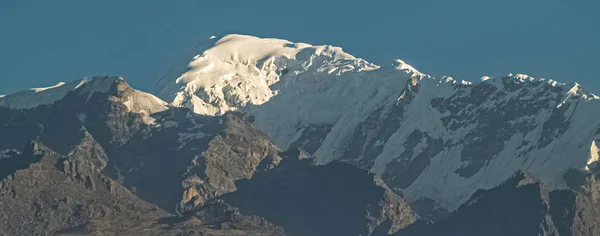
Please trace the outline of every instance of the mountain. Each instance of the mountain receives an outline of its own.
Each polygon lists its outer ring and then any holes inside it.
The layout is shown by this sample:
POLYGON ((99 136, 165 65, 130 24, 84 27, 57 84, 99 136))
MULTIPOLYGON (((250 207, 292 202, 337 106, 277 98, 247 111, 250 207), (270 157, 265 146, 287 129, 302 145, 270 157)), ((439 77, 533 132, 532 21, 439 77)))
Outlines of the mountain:
POLYGON ((598 235, 599 158, 600 124, 600 99, 577 84, 566 84, 519 74, 483 78, 476 82, 428 76, 398 59, 382 67, 355 57, 334 46, 316 46, 277 39, 266 39, 241 35, 228 35, 221 38, 211 38, 192 47, 156 84, 156 95, 133 89, 123 78, 112 76, 86 78, 45 88, 37 88, 0 97, 0 211, 0 235, 76 234, 213 235, 598 235))
POLYGON ((462 206, 446 218, 436 223, 421 221, 415 223, 395 234, 401 236, 417 235, 421 236, 436 235, 458 235, 462 236, 479 235, 600 235, 597 216, 599 211, 597 194, 599 190, 597 168, 591 173, 582 175, 575 172, 569 172, 568 182, 578 191, 564 190, 549 191, 547 187, 528 173, 520 171, 515 174, 498 187, 488 190, 479 190, 462 206))
POLYGON ((348 162, 379 175, 390 188, 402 195, 423 215, 456 210, 478 190, 496 188, 518 171, 527 171, 552 190, 569 189, 563 177, 571 168, 585 173, 598 158, 599 121, 600 109, 599 99, 578 84, 565 84, 520 74, 483 78, 475 83, 446 77, 439 79, 422 73, 398 59, 387 66, 379 66, 348 54, 338 47, 328 46, 315 46, 276 39, 268 39, 239 35, 228 35, 221 38, 212 38, 195 46, 156 85, 157 95, 175 106, 188 108, 196 113, 211 116, 234 110, 245 111, 253 117, 255 125, 270 138, 282 150, 300 148, 315 156, 318 163, 323 164, 336 160, 348 162))
POLYGON ((325 165, 316 166, 310 164, 311 160, 308 155, 299 150, 294 150, 283 153, 283 162, 270 171, 256 173, 251 179, 242 180, 237 183, 238 190, 223 196, 225 201, 240 208, 242 213, 262 216, 274 223, 285 227, 287 232, 293 235, 383 235, 396 232, 413 223, 417 219, 412 210, 400 197, 395 194, 377 177, 347 163, 335 162, 325 165), (368 211, 368 217, 364 216, 368 211))
MULTIPOLYGON (((12 235, 51 234, 99 234, 188 235, 287 235, 285 227, 295 232, 311 228, 314 220, 291 225, 296 216, 264 214, 246 210, 246 205, 231 193, 238 193, 256 199, 263 196, 244 188, 237 189, 258 173, 268 179, 278 176, 290 162, 304 172, 291 174, 288 185, 315 181, 314 176, 303 174, 320 170, 324 178, 332 177, 349 180, 346 192, 331 191, 340 184, 336 181, 320 184, 311 189, 289 188, 284 194, 305 197, 291 199, 283 203, 308 209, 323 206, 321 201, 306 202, 305 198, 318 200, 325 194, 332 201, 344 198, 349 190, 371 194, 349 200, 346 204, 355 207, 353 212, 337 213, 337 218, 320 218, 320 227, 312 231, 312 235, 327 235, 341 222, 356 221, 356 226, 343 232, 354 234, 371 234, 376 230, 393 233, 418 219, 408 205, 372 174, 350 165, 336 172, 328 173, 298 153, 294 156, 288 152, 284 156, 268 137, 255 128, 247 114, 232 111, 219 116, 207 116, 194 113, 187 109, 174 107, 150 94, 133 89, 122 77, 94 77, 47 88, 16 93, 0 99, 0 177, 1 181, 0 202, 5 207, 0 210, 0 233, 12 235), (39 97, 51 97, 56 100, 40 101, 39 97), (21 222, 32 222, 32 227, 25 227, 21 222)), ((270 187, 262 182, 257 182, 263 188, 270 187)), ((275 199, 281 195, 270 195, 275 199)))
POLYGON ((93 140, 87 137, 67 156, 63 156, 36 142, 25 145, 23 150, 16 155, 5 157, 2 161, 4 179, 0 183, 0 201, 3 207, 0 211, 0 234, 5 235, 214 235, 283 235, 283 231, 260 218, 243 216, 235 209, 222 203, 209 204, 187 216, 174 216, 137 197, 120 184, 93 170, 95 162, 105 157, 101 150, 93 140), (214 211, 218 212, 220 217, 214 217, 214 211), (9 173, 11 167, 19 166, 9 173))

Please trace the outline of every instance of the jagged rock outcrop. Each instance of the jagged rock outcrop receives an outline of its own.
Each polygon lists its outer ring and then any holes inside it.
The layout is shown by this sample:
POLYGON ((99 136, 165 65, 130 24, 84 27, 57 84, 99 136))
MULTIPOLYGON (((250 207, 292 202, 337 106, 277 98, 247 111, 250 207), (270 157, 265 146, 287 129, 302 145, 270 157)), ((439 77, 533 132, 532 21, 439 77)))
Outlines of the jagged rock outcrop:
MULTIPOLYGON (((0 130, 0 150, 11 150, 20 146, 28 140, 35 140, 68 157, 61 165, 70 174, 74 169, 100 172, 124 185, 146 200, 151 202, 170 212, 191 210, 207 200, 235 190, 234 180, 251 177, 260 162, 266 158, 276 163, 278 150, 265 136, 252 127, 242 114, 230 114, 220 117, 208 117, 192 113, 187 110, 167 107, 165 102, 151 95, 133 89, 120 77, 98 77, 86 81, 54 102, 27 109, 12 109, 0 108, 0 120, 4 126, 0 130)), ((51 88, 41 92, 52 92, 51 88)))
MULTIPOLYGON (((16 170, 1 181, 0 190, 0 222, 0 235, 115 235, 119 234, 134 235, 284 235, 283 229, 274 226, 262 218, 253 216, 249 217, 241 215, 236 209, 221 203, 213 203, 186 216, 173 216, 153 205, 144 201, 116 182, 101 174, 84 167, 88 162, 79 162, 77 167, 64 169, 64 162, 68 162, 71 158, 86 158, 85 153, 76 150, 68 156, 61 155, 40 144, 32 142, 19 155, 11 156, 10 159, 20 159, 37 160, 26 167, 16 170)), ((94 145, 84 140, 80 146, 94 145)))
MULTIPOLYGON (((392 233, 409 225, 417 218, 408 205, 376 176, 349 164, 338 163, 322 166, 313 165, 309 155, 301 152, 282 158, 278 147, 265 135, 252 125, 253 117, 241 112, 231 112, 218 116, 202 116, 183 108, 169 107, 154 97, 131 88, 121 77, 99 77, 86 82, 52 103, 24 109, 0 108, 0 147, 3 157, 0 161, 0 172, 7 181, 17 176, 36 175, 31 166, 41 166, 45 170, 54 174, 50 177, 59 192, 49 192, 48 197, 62 199, 65 193, 86 207, 93 207, 76 223, 46 221, 42 218, 29 219, 49 226, 41 226, 32 232, 82 233, 87 234, 125 232, 135 234, 139 232, 210 235, 284 235, 283 228, 292 227, 291 235, 341 235, 350 234, 375 235, 392 233), (133 207, 121 214, 119 204, 99 202, 94 196, 111 201, 129 201, 152 209, 155 213, 127 220, 128 214, 147 211, 133 207), (260 192, 260 197, 278 205, 265 204, 265 211, 248 211, 248 206, 237 197, 255 193, 260 192), (31 156, 20 150, 18 143, 32 140, 48 154, 31 156), (112 86, 103 90, 87 87, 96 84, 95 79, 112 86), (95 210, 98 204, 112 215, 101 218, 95 210), (281 200, 281 194, 292 196, 304 196, 315 201, 305 203, 304 198, 293 197, 281 200), (86 190, 86 194, 78 199, 75 193, 86 190), (268 186, 271 181, 279 182, 274 188, 268 186), (262 193, 263 187, 271 190, 262 193), (352 222, 352 227, 347 227, 347 222, 352 222), (337 201, 341 204, 328 206, 337 201), (18 130, 27 131, 11 133, 18 130), (237 207, 245 209, 240 212, 237 207)), ((67 205, 70 209, 44 212, 44 216, 51 217, 58 213, 57 221, 71 216, 76 206, 67 205)), ((13 199, 5 203, 14 206, 28 203, 13 199)), ((2 185, 12 187, 22 185, 13 181, 2 185)), ((44 204, 43 209, 52 208, 44 204)), ((36 188, 45 189, 45 185, 36 188)))
MULTIPOLYGON (((214 38, 192 49, 191 54, 157 84, 158 93, 166 102, 150 94, 133 89, 120 77, 87 78, 46 88, 37 88, 0 97, 0 176, 8 214, 13 212, 12 206, 28 206, 41 195, 36 192, 21 201, 11 196, 28 193, 22 186, 48 188, 39 184, 41 172, 66 193, 48 191, 49 196, 72 196, 72 192, 87 191, 78 201, 86 207, 78 225, 63 223, 77 208, 69 204, 62 212, 42 211, 42 215, 58 214, 56 220, 34 219, 29 210, 17 217, 26 221, 37 221, 33 233, 47 233, 59 226, 71 227, 66 232, 92 233, 121 230, 131 235, 144 230, 161 233, 164 227, 182 234, 282 234, 282 230, 267 221, 285 227, 291 235, 507 235, 598 235, 598 162, 600 155, 600 99, 576 83, 568 85, 520 74, 484 78, 474 83, 446 77, 437 79, 419 72, 399 59, 390 66, 378 66, 346 53, 340 48, 229 34, 221 39, 214 38), (128 210, 159 209, 147 218, 135 218, 136 227, 112 222, 130 214, 98 219, 95 206, 121 210, 121 205, 94 199, 95 194, 110 200, 118 187, 126 201, 136 205, 128 210), (34 155, 32 150, 48 150, 48 155, 34 155), (23 149, 23 143, 34 143, 37 148, 23 149), (240 212, 259 216, 243 216, 240 212)), ((24 233, 26 228, 9 227, 10 232, 24 233)))
POLYGON ((232 110, 244 110, 254 117, 256 126, 270 137, 283 150, 299 147, 315 155, 320 164, 342 160, 378 174, 393 190, 402 195, 426 215, 438 218, 446 211, 454 211, 479 189, 488 189, 498 186, 517 170, 526 170, 553 190, 566 188, 562 176, 570 169, 585 170, 598 156, 596 142, 600 137, 599 130, 600 99, 577 84, 562 84, 555 81, 518 74, 483 78, 479 81, 468 82, 447 77, 437 78, 421 73, 400 60, 395 60, 389 65, 378 66, 344 52, 341 48, 330 46, 316 46, 277 39, 260 38, 242 35, 227 35, 221 38, 212 38, 190 49, 189 54, 160 80, 156 87, 156 94, 174 105, 187 108, 199 114, 215 115, 232 110))
POLYGON ((0 196, 1 205, 0 216, 2 222, 0 232, 6 235, 31 235, 58 234, 67 228, 81 226, 91 221, 102 220, 114 224, 115 229, 123 229, 141 221, 148 221, 169 215, 158 208, 138 199, 123 187, 106 177, 83 168, 75 168, 66 170, 59 167, 68 158, 32 142, 20 155, 11 157, 11 159, 33 159, 37 160, 25 167, 15 171, 2 181, 0 196))
POLYGON ((0 235, 207 235, 284 235, 283 229, 276 227, 260 217, 241 215, 235 208, 222 204, 212 204, 187 216, 174 216, 132 194, 129 190, 107 177, 89 168, 91 162, 82 161, 87 158, 91 161, 95 158, 102 157, 102 150, 98 149, 90 154, 81 151, 95 144, 89 140, 82 140, 81 144, 67 156, 61 155, 36 142, 32 142, 18 155, 12 156, 6 159, 19 159, 36 160, 15 170, 0 182, 0 235), (67 164, 74 159, 78 160, 74 165, 67 164))

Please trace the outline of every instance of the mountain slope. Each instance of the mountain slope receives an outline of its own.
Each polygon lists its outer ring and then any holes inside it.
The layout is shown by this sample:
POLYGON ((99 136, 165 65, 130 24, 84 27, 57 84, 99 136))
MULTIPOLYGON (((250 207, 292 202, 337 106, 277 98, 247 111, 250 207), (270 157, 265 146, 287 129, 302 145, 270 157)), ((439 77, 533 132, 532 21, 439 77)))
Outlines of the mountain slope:
POLYGON ((467 202, 445 219, 435 223, 420 221, 402 230, 396 234, 404 236, 413 235, 425 236, 432 235, 459 235, 463 236, 474 235, 557 235, 563 236, 578 235, 598 235, 600 231, 597 225, 599 208, 597 203, 599 190, 597 172, 595 168, 590 174, 573 170, 568 175, 569 182, 576 191, 568 190, 561 190, 549 191, 548 188, 527 173, 519 171, 509 179, 499 186, 493 189, 477 191, 467 202))
POLYGON ((546 188, 529 177, 521 171, 498 187, 490 190, 481 190, 477 192, 463 205, 445 219, 433 224, 423 222, 417 223, 398 233, 398 235, 417 235, 421 236, 436 235, 458 235, 462 236, 473 235, 558 235, 551 213, 551 196, 546 188))
POLYGON ((3 206, 0 212, 0 235, 114 235, 119 234, 134 235, 284 235, 282 230, 257 217, 242 216, 237 210, 221 203, 208 205, 187 216, 174 216, 137 197, 120 184, 99 173, 96 165, 106 158, 104 151, 94 140, 87 136, 66 156, 61 155, 36 142, 31 142, 16 155, 12 155, 1 160, 5 176, 0 183, 0 202, 3 206), (30 160, 29 164, 21 166, 17 169, 6 168, 7 159, 16 161, 23 160, 30 160))
MULTIPOLYGON (((107 156, 97 168, 104 174, 130 188, 138 195, 170 212, 185 210, 187 203, 196 206, 205 200, 235 190, 234 180, 251 177, 259 163, 267 157, 276 162, 278 149, 263 135, 250 126, 249 123, 231 114, 221 117, 207 117, 190 113, 187 109, 168 108, 166 103, 148 94, 133 89, 120 77, 98 77, 68 93, 53 103, 25 109, 12 109, 0 108, 0 121, 3 125, 0 129, 0 150, 17 150, 23 143, 34 140, 65 156, 86 136, 92 137, 102 147, 107 156), (106 90, 95 90, 98 83, 111 85, 106 90)), ((55 92, 50 89, 43 92, 55 92)))
MULTIPOLYGON (((15 173, 22 173, 20 179, 26 179, 27 175, 38 175, 30 167, 41 160, 24 154, 21 147, 32 140, 54 154, 43 169, 56 174, 49 181, 60 182, 55 190, 47 194, 49 198, 62 198, 65 193, 88 207, 96 207, 95 197, 111 199, 101 191, 104 182, 109 182, 144 204, 157 210, 160 214, 124 222, 135 222, 135 227, 123 226, 133 234, 146 231, 166 234, 187 233, 194 235, 282 235, 283 231, 261 216, 262 212, 253 212, 243 216, 236 207, 246 207, 238 201, 224 202, 218 197, 239 191, 238 186, 254 176, 276 176, 282 168, 276 168, 284 161, 277 148, 269 138, 253 126, 252 117, 240 112, 231 112, 218 116, 199 115, 184 108, 173 107, 151 95, 132 88, 120 77, 97 77, 67 92, 59 99, 50 103, 14 108, 0 107, 0 179, 11 180, 15 173), (99 82, 111 85, 105 90, 97 90, 93 85, 99 82), (72 186, 63 181, 66 177, 77 180, 72 186), (87 192, 78 199, 76 192, 85 187, 87 192)), ((347 164, 343 171, 323 174, 340 178, 359 176, 370 181, 348 182, 354 192, 367 192, 376 189, 369 201, 355 201, 356 214, 342 215, 343 219, 327 218, 317 222, 321 227, 306 223, 301 228, 315 227, 313 233, 321 235, 335 233, 331 228, 344 219, 360 219, 355 226, 342 232, 370 235, 376 228, 386 233, 398 231, 417 218, 407 205, 381 182, 365 171, 347 164)), ((118 232, 125 229, 113 225, 111 219, 86 218, 76 224, 60 224, 65 233, 95 234, 99 232, 118 232)), ((315 189, 291 188, 285 194, 316 199, 335 183, 315 189)), ((14 206, 29 205, 28 199, 13 198, 2 203, 12 207, 0 211, 0 215, 9 216, 14 206)), ((289 180, 288 185, 315 181, 314 176, 301 174, 289 180)), ((304 203, 303 199, 293 198, 286 202, 291 206, 319 207, 320 202, 304 203)), ((314 166, 305 160, 295 166, 308 171, 320 170, 322 166, 314 166)), ((277 220, 288 222, 295 220, 295 214, 278 215, 277 220)), ((63 211, 49 211, 44 214, 61 219, 63 211)), ((114 219, 127 218, 129 212, 121 213, 115 212, 114 219)), ((104 205, 107 211, 118 211, 119 205, 104 205)), ((36 218, 38 224, 55 224, 54 221, 36 218)), ((43 189, 49 186, 38 183, 30 188, 43 189)), ((340 198, 344 197, 342 193, 330 192, 340 198)), ((274 191, 268 198, 279 198, 274 191)), ((41 92, 57 92, 50 88, 41 92)), ((36 214, 29 209, 24 214, 36 214)), ((47 231, 43 226, 37 233, 47 231)), ((251 190, 244 188, 243 194, 251 190)), ((22 96, 17 94, 6 97, 22 96)))
MULTIPOLYGON (((598 166, 600 131, 600 99, 577 84, 568 85, 520 74, 484 78, 475 83, 455 80, 449 77, 437 79, 419 72, 398 59, 389 66, 378 66, 352 56, 333 46, 315 46, 283 40, 231 35, 200 43, 157 84, 158 93, 166 102, 150 94, 133 89, 121 77, 98 77, 31 90, 0 97, 0 179, 6 188, 2 215, 7 220, 15 209, 29 209, 15 219, 37 222, 36 232, 47 233, 58 228, 93 234, 95 229, 121 230, 121 226, 109 227, 122 217, 128 218, 129 211, 109 219, 86 217, 76 223, 64 223, 78 207, 70 204, 64 212, 43 212, 57 219, 34 218, 37 210, 29 207, 44 196, 34 191, 31 198, 15 198, 14 183, 24 192, 30 188, 43 190, 53 199, 85 191, 78 200, 93 209, 83 211, 94 216, 96 207, 118 210, 119 205, 94 198, 113 199, 104 186, 121 186, 129 202, 141 206, 130 211, 156 208, 159 213, 133 220, 140 225, 131 232, 167 227, 179 232, 224 234, 220 230, 233 230, 226 233, 280 235, 284 232, 269 221, 285 227, 290 235, 387 235, 395 232, 400 235, 483 235, 597 235, 598 166), (32 141, 53 155, 31 155, 21 146, 32 141), (49 191, 44 176, 65 192, 49 191), (313 159, 302 161, 304 151, 313 159)), ((13 232, 28 231, 11 225, 3 229, 13 232)))
POLYGON ((519 74, 491 78, 486 76, 476 83, 455 80, 449 77, 437 79, 419 72, 397 59, 388 66, 377 66, 343 52, 341 48, 329 46, 315 46, 274 39, 262 39, 249 36, 229 35, 219 39, 214 38, 189 51, 189 58, 160 80, 156 88, 160 97, 176 106, 187 107, 200 114, 213 115, 238 108, 254 116, 256 126, 274 140, 281 149, 301 148, 316 156, 320 163, 343 160, 377 173, 392 188, 412 202, 433 201, 437 208, 454 211, 478 189, 488 189, 499 185, 518 170, 526 170, 552 189, 567 189, 563 176, 568 169, 586 170, 598 157, 596 141, 599 137, 600 122, 596 119, 600 113, 598 97, 586 91, 578 84, 569 85, 519 74))
POLYGON ((346 163, 335 162, 325 165, 311 165, 312 159, 302 152, 297 150, 293 150, 282 154, 283 160, 278 166, 267 171, 258 172, 251 179, 237 181, 238 190, 221 197, 227 202, 240 208, 241 213, 263 216, 268 220, 284 227, 290 235, 385 235, 398 231, 413 223, 417 218, 409 207, 404 201, 385 186, 382 181, 372 174, 346 163))

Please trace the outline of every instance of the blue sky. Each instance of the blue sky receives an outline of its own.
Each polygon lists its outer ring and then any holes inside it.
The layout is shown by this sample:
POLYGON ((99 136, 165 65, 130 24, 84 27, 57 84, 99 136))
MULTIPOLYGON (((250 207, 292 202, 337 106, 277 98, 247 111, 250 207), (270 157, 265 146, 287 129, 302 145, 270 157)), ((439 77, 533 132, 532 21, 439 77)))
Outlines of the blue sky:
POLYGON ((92 1, 70 0, 51 1, 45 0, 0 0, 0 95, 27 88, 47 86, 85 76, 102 75, 122 75, 136 88, 152 92, 153 85, 168 67, 192 44, 213 35, 238 33, 280 38, 314 44, 330 44, 342 47, 347 52, 378 64, 385 64, 396 58, 401 58, 421 71, 435 76, 448 75, 459 79, 476 80, 485 75, 498 75, 508 73, 523 73, 568 82, 577 81, 593 92, 600 93, 600 79, 598 75, 600 48, 600 0, 507 0, 499 1, 477 0, 407 0, 337 1, 313 0, 299 1, 271 0, 221 1, 183 0, 114 0, 92 1))

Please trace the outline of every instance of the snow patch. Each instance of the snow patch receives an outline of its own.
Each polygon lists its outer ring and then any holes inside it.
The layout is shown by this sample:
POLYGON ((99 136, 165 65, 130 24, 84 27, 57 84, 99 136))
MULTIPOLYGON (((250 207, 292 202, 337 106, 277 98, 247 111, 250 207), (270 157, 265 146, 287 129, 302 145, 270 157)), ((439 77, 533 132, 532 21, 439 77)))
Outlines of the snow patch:
POLYGON ((34 108, 41 105, 46 105, 51 104, 63 98, 69 92, 74 88, 76 84, 72 83, 64 84, 59 83, 57 85, 44 88, 36 88, 28 90, 22 91, 12 94, 7 95, 1 98, 0 99, 0 106, 15 109, 29 109, 34 108))
POLYGON ((35 108, 41 105, 49 105, 65 97, 70 91, 79 90, 80 95, 81 94, 89 93, 88 99, 96 92, 105 93, 109 90, 114 82, 118 79, 123 80, 119 77, 96 77, 92 78, 85 78, 67 83, 61 82, 53 86, 41 88, 35 88, 0 97, 0 106, 15 109, 30 109, 35 108))
POLYGON ((79 113, 78 115, 77 113, 77 118, 83 123, 85 123, 85 121, 87 117, 88 116, 84 113, 79 113))
MULTIPOLYGON (((29 109, 37 107, 40 105, 49 105, 57 101, 62 99, 71 92, 75 92, 80 95, 86 95, 86 103, 96 93, 107 93, 118 83, 125 80, 121 77, 109 76, 111 77, 88 77, 68 83, 61 82, 56 85, 44 88, 35 88, 25 91, 18 92, 4 97, 0 97, 0 106, 16 109, 29 109)), ((168 104, 157 97, 148 93, 132 90, 122 102, 131 112, 142 114, 144 123, 149 124, 154 124, 155 119, 149 116, 152 114, 163 111, 168 109, 168 104)), ((86 114, 77 114, 78 118, 81 122, 85 122, 86 114)))
POLYGON ((180 144, 179 149, 183 148, 186 145, 191 141, 196 139, 200 139, 206 137, 206 134, 202 132, 198 131, 200 132, 192 133, 179 133, 178 136, 179 136, 178 141, 180 144))
POLYGON ((399 59, 395 59, 392 63, 392 67, 397 70, 403 70, 409 72, 407 73, 412 73, 422 75, 422 73, 421 73, 413 67, 403 61, 404 60, 399 59))
POLYGON ((491 85, 496 87, 503 90, 504 86, 502 82, 502 79, 499 77, 494 77, 484 76, 483 78, 482 76, 480 83, 483 83, 491 85))
POLYGON ((169 128, 176 127, 180 124, 178 123, 180 122, 174 121, 168 120, 170 121, 165 121, 162 126, 165 128, 169 128))
POLYGON ((530 81, 534 81, 536 79, 528 75, 524 74, 517 74, 513 76, 511 75, 513 74, 509 74, 509 77, 513 77, 513 78, 517 79, 522 82, 530 81))
POLYGON ((448 76, 443 76, 440 80, 439 84, 440 83, 444 83, 458 85, 472 85, 473 83, 469 81, 461 80, 457 80, 452 77, 448 76))
POLYGON ((593 140, 590 148, 590 152, 589 159, 586 166, 585 165, 585 170, 589 171, 590 170, 589 167, 595 163, 598 162, 600 154, 599 156, 599 154, 600 150, 596 144, 595 140, 594 142, 593 140))
POLYGON ((126 99, 123 103, 128 109, 130 111, 143 114, 148 115, 163 111, 168 109, 166 102, 151 94, 135 90, 126 99))
POLYGON ((113 85, 116 83, 125 80, 121 77, 114 77, 101 77, 85 78, 80 81, 76 88, 79 90, 79 94, 92 94, 97 92, 100 93, 105 93, 109 92, 113 85))
POLYGON ((145 115, 143 116, 142 117, 142 121, 147 125, 156 125, 156 119, 149 115, 145 115))
POLYGON ((58 88, 59 87, 65 85, 65 82, 60 82, 56 84, 56 85, 48 87, 42 88, 33 88, 29 90, 31 90, 36 92, 37 93, 50 89, 58 88))
POLYGON ((4 150, 0 150, 0 160, 3 159, 13 158, 13 157, 17 155, 21 155, 21 152, 18 151, 14 149, 6 149, 4 150))

